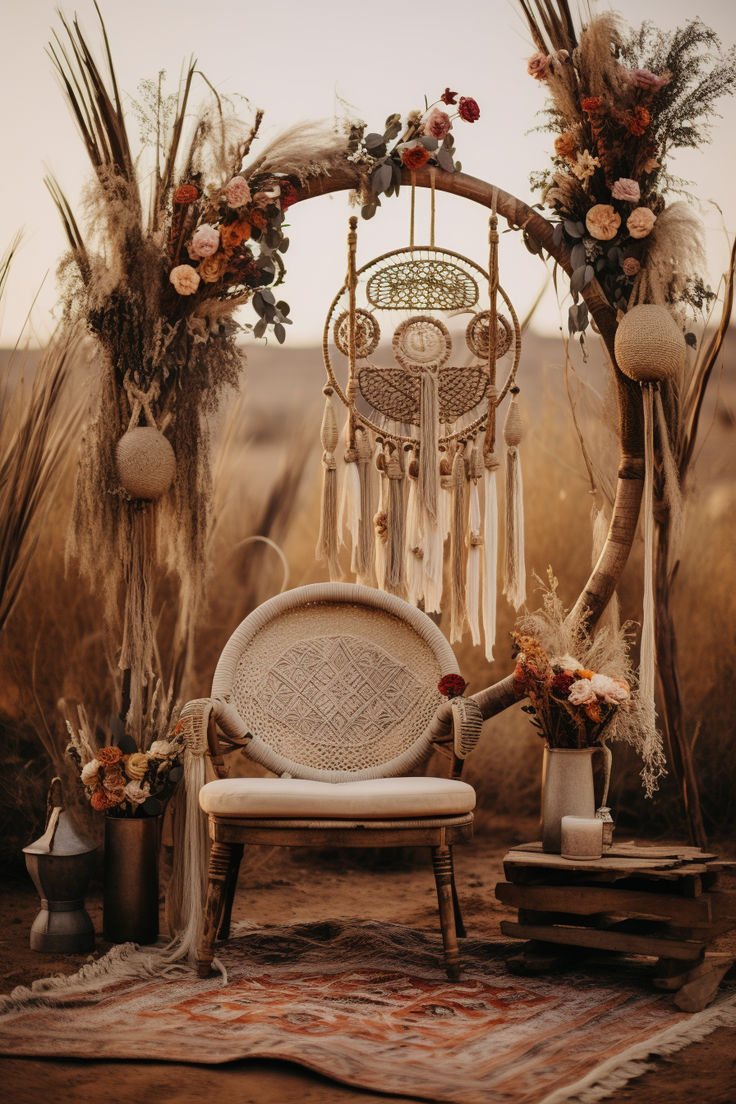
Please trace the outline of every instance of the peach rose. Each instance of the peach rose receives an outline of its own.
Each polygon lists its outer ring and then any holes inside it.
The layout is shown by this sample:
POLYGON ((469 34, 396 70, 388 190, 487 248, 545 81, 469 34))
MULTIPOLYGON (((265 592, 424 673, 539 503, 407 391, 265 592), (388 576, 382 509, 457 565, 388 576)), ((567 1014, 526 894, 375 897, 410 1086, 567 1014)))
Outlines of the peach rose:
POLYGON ((177 266, 171 271, 169 279, 179 295, 190 295, 196 292, 200 282, 200 277, 197 271, 191 266, 186 264, 177 266))
POLYGON ((141 805, 150 795, 150 787, 148 783, 141 784, 136 780, 128 783, 125 787, 124 794, 126 799, 133 805, 141 805))
POLYGON ((211 256, 203 258, 199 265, 198 270, 201 280, 207 283, 215 283, 223 276, 228 264, 228 258, 224 252, 219 252, 211 256))
POLYGON ((235 176, 230 180, 225 189, 225 197, 227 205, 231 208, 239 208, 250 202, 251 196, 250 188, 245 180, 242 176, 235 176))
POLYGON ((621 217, 610 204, 595 204, 588 212, 586 216, 586 227, 590 235, 597 240, 606 241, 613 239, 619 230, 621 217))
POLYGON ((528 74, 538 80, 542 80, 546 79, 550 71, 552 59, 547 55, 541 52, 538 52, 528 59, 527 70, 528 74))
POLYGON ((199 257, 199 258, 213 255, 218 249, 220 242, 220 235, 218 230, 214 227, 208 224, 202 224, 194 231, 189 248, 190 256, 199 257))
POLYGON ((629 216, 626 223, 627 230, 632 238, 641 239, 649 235, 653 227, 656 220, 655 214, 648 207, 636 207, 629 216))
POLYGON ((434 107, 426 119, 424 126, 424 134, 435 138, 439 141, 442 141, 450 130, 452 126, 450 116, 439 108, 434 107))
POLYGON ((148 767, 148 757, 145 753, 138 752, 128 755, 125 761, 125 772, 128 778, 132 780, 139 780, 144 777, 148 767))

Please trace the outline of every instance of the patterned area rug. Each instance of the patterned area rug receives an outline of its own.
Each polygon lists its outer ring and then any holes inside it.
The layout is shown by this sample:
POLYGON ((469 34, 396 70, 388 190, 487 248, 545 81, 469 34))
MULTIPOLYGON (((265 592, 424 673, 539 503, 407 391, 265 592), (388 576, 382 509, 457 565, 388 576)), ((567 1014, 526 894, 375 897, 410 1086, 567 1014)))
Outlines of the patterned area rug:
POLYGON ((140 971, 153 956, 118 948, 77 977, 77 984, 39 983, 0 1001, 0 1052, 7 1055, 216 1063, 249 1057, 289 1060, 351 1086, 457 1104, 556 1104, 595 1100, 644 1070, 647 1056, 673 1052, 723 1024, 736 1022, 736 991, 725 986, 715 1004, 693 1016, 676 1010, 669 995, 655 992, 647 978, 611 971, 604 974, 578 973, 548 978, 512 976, 504 962, 519 946, 468 939, 463 944, 463 979, 449 983, 440 968, 440 937, 394 925, 345 921, 247 931, 230 940, 221 957, 229 976, 199 980, 188 974, 160 977, 119 977, 115 972, 140 971))

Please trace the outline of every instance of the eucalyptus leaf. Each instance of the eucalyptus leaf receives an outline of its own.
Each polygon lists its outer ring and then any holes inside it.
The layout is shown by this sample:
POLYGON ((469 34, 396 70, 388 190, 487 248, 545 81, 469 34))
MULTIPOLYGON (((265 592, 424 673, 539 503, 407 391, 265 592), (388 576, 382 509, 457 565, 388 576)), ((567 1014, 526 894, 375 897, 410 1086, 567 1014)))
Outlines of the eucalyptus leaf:
POLYGON ((156 797, 149 797, 141 804, 140 808, 143 813, 148 816, 159 816, 163 811, 163 805, 156 797))
POLYGON ((274 325, 274 334, 279 344, 283 344, 285 340, 286 334, 284 327, 282 323, 279 322, 274 325))
POLYGON ((371 219, 375 215, 376 211, 376 206, 367 204, 362 207, 361 212, 361 216, 366 220, 371 219))
POLYGON ((177 783, 182 778, 183 774, 183 769, 179 764, 173 766, 169 773, 169 781, 173 784, 177 783))
POLYGON ((580 223, 566 218, 564 221, 564 229, 569 238, 578 239, 583 238, 583 230, 580 223))
POLYGON ((445 171, 452 172, 454 168, 452 156, 446 148, 441 148, 437 154, 437 160, 440 167, 445 171))
POLYGON ((570 252, 570 260, 573 271, 586 264, 586 257, 585 246, 579 241, 577 244, 573 246, 570 252))
POLYGON ((390 164, 383 162, 374 169, 371 178, 371 184, 372 190, 376 193, 385 192, 387 188, 391 185, 393 177, 392 169, 390 164))
POLYGON ((275 306, 276 301, 273 293, 269 288, 264 288, 259 294, 265 303, 275 306))
POLYGON ((290 312, 290 305, 285 301, 281 300, 276 303, 276 307, 283 317, 287 316, 290 312))
POLYGON ((571 291, 576 292, 581 292, 586 285, 586 276, 587 270, 591 267, 584 264, 575 269, 572 274, 570 282, 571 291))
POLYGON ((583 288, 587 287, 593 279, 595 274, 593 266, 589 264, 586 264, 585 269, 583 288))
POLYGON ((253 328, 253 334, 255 338, 260 338, 264 335, 266 331, 267 323, 265 319, 261 318, 256 324, 253 328))
POLYGON ((557 247, 561 246, 563 241, 563 228, 561 223, 556 223, 554 227, 552 236, 553 244, 557 247))
POLYGON ((367 149, 372 152, 374 150, 384 144, 384 136, 375 132, 372 132, 364 137, 364 143, 367 149))
POLYGON ((687 344, 692 347, 697 347, 697 339, 695 333, 691 332, 687 332, 684 336, 687 344))
POLYGON ((256 292, 252 300, 252 305, 255 312, 262 318, 265 312, 265 304, 262 300, 260 292, 256 292))
POLYGON ((290 239, 287 237, 282 237, 277 249, 282 253, 284 253, 288 250, 290 243, 290 239))
POLYGON ((431 135, 424 135, 419 140, 419 144, 423 146, 427 150, 431 152, 437 150, 439 143, 437 138, 431 135))

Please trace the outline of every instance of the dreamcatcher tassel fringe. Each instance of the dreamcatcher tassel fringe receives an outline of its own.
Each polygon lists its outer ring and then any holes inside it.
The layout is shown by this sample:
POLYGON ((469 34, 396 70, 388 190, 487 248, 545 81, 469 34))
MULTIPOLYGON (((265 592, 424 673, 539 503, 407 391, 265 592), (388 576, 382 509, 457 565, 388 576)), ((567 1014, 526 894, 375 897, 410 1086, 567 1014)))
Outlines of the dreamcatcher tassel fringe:
POLYGON ((407 599, 411 604, 417 605, 423 596, 423 561, 424 557, 420 508, 418 487, 416 479, 410 478, 408 496, 406 516, 406 577, 407 599))
POLYGON ((469 489, 468 545, 466 577, 466 605, 467 617, 473 645, 479 645, 481 641, 480 624, 480 587, 482 552, 482 539, 481 532, 482 524, 478 483, 477 479, 471 479, 469 489))
MULTIPOLYGON (((439 523, 432 524, 425 516, 423 532, 423 541, 424 557, 422 562, 423 576, 424 608, 427 613, 439 613, 441 609, 441 603, 443 587, 443 571, 444 537, 439 523)), ((440 503, 447 493, 440 490, 440 503)))
POLYGON ((640 660, 639 693, 645 721, 645 745, 656 739, 655 726, 656 721, 654 696, 656 656, 654 622, 654 582, 653 578, 654 552, 653 479, 654 455, 653 430, 653 396, 651 386, 643 385, 643 396, 645 457, 645 472, 642 508, 644 531, 644 564, 643 609, 640 660))
POLYGON ((663 407, 660 390, 656 389, 654 393, 654 402, 664 475, 664 497, 669 510, 669 534, 668 567, 671 571, 679 556, 684 530, 684 512, 683 501, 677 468, 672 452, 669 432, 663 407))
POLYGON ((431 372, 425 370, 422 374, 420 416, 421 438, 419 461, 419 494, 426 515, 433 523, 437 521, 439 507, 438 503, 439 481, 440 477, 438 444, 439 440, 439 406, 437 377, 431 372))
POLYGON ((380 477, 380 487, 378 508, 374 518, 374 548, 375 552, 374 559, 377 583, 378 589, 386 590, 387 540, 387 487, 388 479, 382 471, 380 477))
POLYGON ((388 493, 387 526, 388 532, 386 574, 386 588, 392 592, 400 595, 405 589, 404 555, 405 541, 405 528, 403 482, 403 475, 399 458, 396 452, 392 451, 387 461, 386 467, 389 488, 388 493))
POLYGON ((460 642, 462 636, 465 619, 465 543, 467 482, 465 476, 464 446, 459 446, 455 453, 452 470, 452 510, 450 560, 450 600, 451 610, 450 643, 460 642))
POLYGON ((376 472, 373 462, 373 450, 371 441, 367 432, 361 429, 356 429, 355 437, 358 460, 357 464, 359 488, 359 512, 358 541, 355 553, 355 571, 360 582, 366 585, 373 585, 375 581, 375 541, 374 537, 375 485, 376 472))
POLYGON ((483 631, 485 646, 485 657, 489 662, 493 662, 493 649, 496 638, 497 596, 496 586, 498 553, 498 515, 496 466, 484 469, 484 556, 482 610, 483 616, 483 631))
POLYGON ((130 508, 130 528, 129 559, 126 569, 126 596, 123 620, 123 638, 119 665, 122 670, 130 670, 130 703, 127 716, 129 729, 137 740, 141 737, 144 706, 144 689, 152 672, 154 650, 152 600, 153 529, 152 506, 132 504, 130 508))
POLYGON ((342 578, 338 557, 338 523, 337 478, 335 451, 339 437, 336 417, 330 394, 327 392, 321 430, 321 440, 323 448, 323 476, 321 521, 316 550, 316 557, 326 562, 331 581, 342 578))
POLYGON ((338 541, 340 545, 347 543, 344 536, 346 529, 349 536, 349 546, 351 550, 351 571, 356 572, 357 568, 361 507, 361 491, 358 459, 356 450, 347 447, 346 450, 337 526, 338 530, 338 541))
POLYGON ((504 424, 504 439, 507 447, 506 458, 506 524, 505 547, 504 594, 517 611, 526 599, 526 582, 523 495, 521 460, 518 446, 521 439, 521 418, 515 396, 511 402, 504 424))

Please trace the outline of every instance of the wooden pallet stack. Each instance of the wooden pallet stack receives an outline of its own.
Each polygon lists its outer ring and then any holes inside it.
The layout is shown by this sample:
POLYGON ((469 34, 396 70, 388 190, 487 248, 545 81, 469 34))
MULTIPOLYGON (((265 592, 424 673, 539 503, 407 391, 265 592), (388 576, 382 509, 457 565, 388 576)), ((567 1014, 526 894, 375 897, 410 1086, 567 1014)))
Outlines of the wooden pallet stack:
POLYGON ((708 949, 717 937, 736 927, 736 893, 718 885, 722 873, 736 864, 718 860, 717 856, 689 846, 654 847, 632 844, 616 845, 597 860, 571 860, 543 852, 540 842, 515 847, 504 858, 505 881, 495 886, 498 900, 519 910, 517 920, 500 922, 504 935, 530 941, 514 962, 514 969, 529 973, 559 967, 572 949, 646 956, 656 959, 654 985, 675 992, 676 1005, 686 1011, 701 1010, 714 998, 721 980, 734 962, 735 954, 715 954, 708 949))

